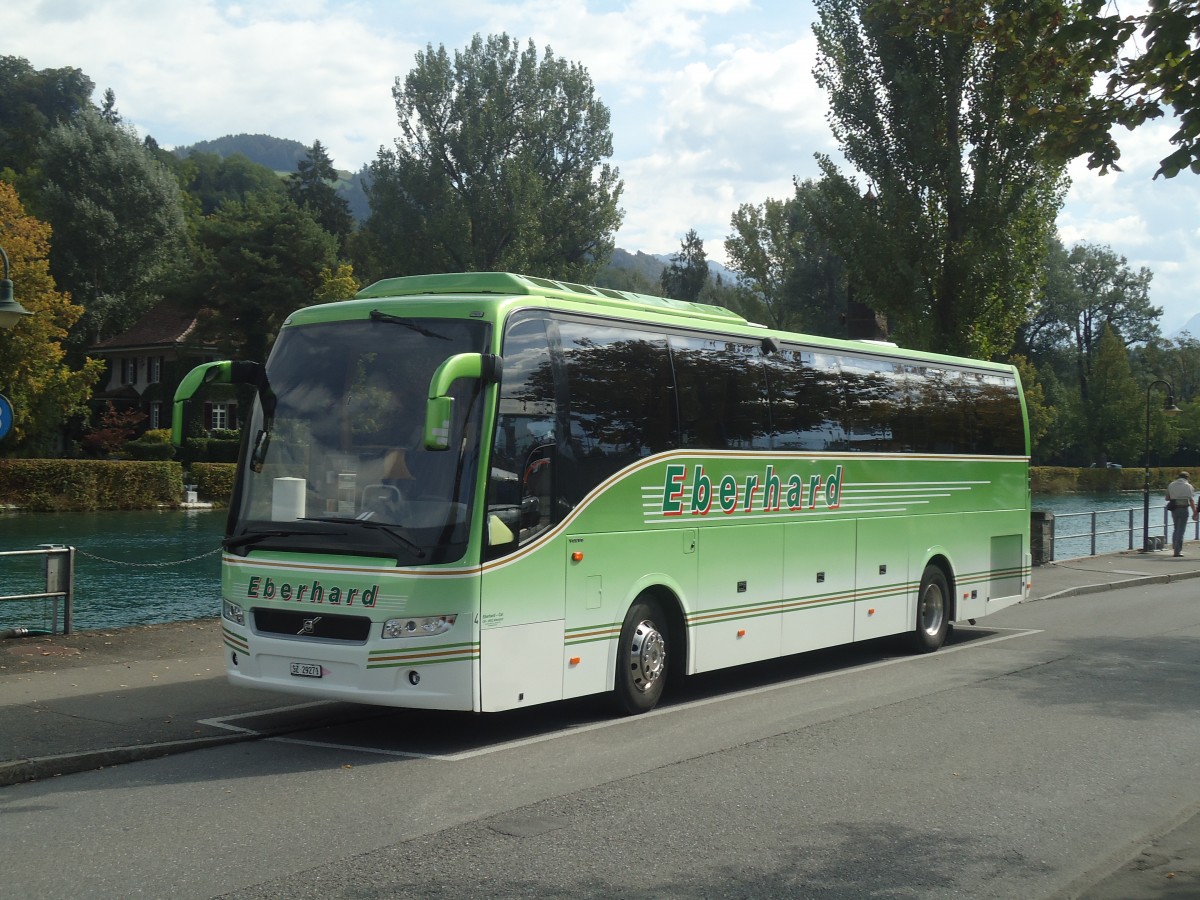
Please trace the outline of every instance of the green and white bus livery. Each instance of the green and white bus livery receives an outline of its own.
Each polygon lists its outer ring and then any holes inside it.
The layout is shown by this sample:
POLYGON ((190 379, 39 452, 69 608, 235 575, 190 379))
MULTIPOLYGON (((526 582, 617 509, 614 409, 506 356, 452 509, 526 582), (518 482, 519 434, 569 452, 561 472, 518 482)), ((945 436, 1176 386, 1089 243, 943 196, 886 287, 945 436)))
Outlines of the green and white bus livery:
POLYGON ((682 676, 887 635, 907 635, 917 651, 937 650, 955 620, 972 620, 1021 600, 1030 588, 1028 430, 1019 379, 1011 366, 770 330, 716 307, 500 272, 391 278, 365 288, 354 300, 299 309, 284 323, 267 363, 215 362, 193 369, 175 394, 174 439, 181 442, 184 404, 209 381, 254 385, 223 547, 222 622, 229 678, 235 683, 320 697, 403 707, 491 712, 607 691, 626 713, 651 709, 668 683, 682 676))

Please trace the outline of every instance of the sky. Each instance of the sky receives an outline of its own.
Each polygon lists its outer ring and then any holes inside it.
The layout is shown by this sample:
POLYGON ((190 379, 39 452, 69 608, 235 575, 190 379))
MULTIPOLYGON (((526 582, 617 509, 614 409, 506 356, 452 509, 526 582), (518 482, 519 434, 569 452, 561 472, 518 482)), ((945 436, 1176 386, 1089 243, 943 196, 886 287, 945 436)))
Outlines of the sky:
MULTIPOLYGON (((111 87, 124 120, 166 148, 243 132, 324 144, 338 169, 357 171, 399 136, 391 87, 412 69, 416 53, 430 46, 462 50, 475 34, 503 33, 586 67, 611 116, 614 156, 624 187, 617 246, 632 252, 675 253, 689 228, 698 231, 709 258, 723 264, 731 214, 742 204, 789 197, 793 179, 816 178, 815 154, 828 154, 845 167, 826 120, 826 97, 813 81, 815 10, 808 0, 228 0, 26 0, 6 6, 0 54, 26 58, 35 69, 77 67, 97 85, 96 102, 111 87)), ((1159 161, 1170 152, 1169 125, 1156 122, 1118 135, 1124 172, 1100 176, 1078 160, 1068 169, 1073 182, 1058 222, 1062 242, 1103 245, 1153 273, 1151 300, 1163 309, 1162 331, 1169 336, 1200 311, 1193 284, 1200 259, 1200 176, 1184 173, 1173 179, 1151 179, 1159 161)))

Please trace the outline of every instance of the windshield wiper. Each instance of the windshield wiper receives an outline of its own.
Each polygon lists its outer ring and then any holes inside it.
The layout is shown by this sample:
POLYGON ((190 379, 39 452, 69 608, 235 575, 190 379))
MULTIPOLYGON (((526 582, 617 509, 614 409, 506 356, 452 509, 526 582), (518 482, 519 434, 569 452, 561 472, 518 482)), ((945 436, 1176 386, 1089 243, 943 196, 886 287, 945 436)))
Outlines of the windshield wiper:
POLYGON ((314 517, 300 519, 304 521, 308 521, 331 524, 350 525, 362 527, 381 532, 391 538, 397 543, 409 550, 418 559, 424 559, 427 554, 419 545, 394 530, 395 525, 358 518, 342 517, 314 517))
POLYGON ((231 550, 259 542, 265 539, 277 537, 288 537, 300 535, 310 535, 327 536, 337 534, 337 532, 323 531, 314 531, 307 529, 280 529, 263 531, 247 532, 235 537, 224 539, 222 545, 224 549, 231 550))
POLYGON ((370 319, 373 321, 384 321, 401 325, 427 337, 449 341, 453 339, 428 329, 416 324, 410 320, 397 316, 384 313, 377 309, 370 311, 370 319))

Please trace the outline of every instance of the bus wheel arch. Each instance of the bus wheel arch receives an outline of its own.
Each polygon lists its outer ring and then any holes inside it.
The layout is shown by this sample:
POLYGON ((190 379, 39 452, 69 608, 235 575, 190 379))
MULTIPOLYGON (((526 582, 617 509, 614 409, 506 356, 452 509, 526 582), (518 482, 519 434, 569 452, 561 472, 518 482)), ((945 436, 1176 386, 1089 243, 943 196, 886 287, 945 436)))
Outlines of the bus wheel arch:
POLYGON ((686 667, 686 640, 682 612, 677 600, 671 592, 661 588, 650 588, 641 591, 629 607, 623 621, 617 647, 613 699, 618 710, 628 716, 647 712, 656 706, 668 681, 676 682, 686 667))
POLYGON ((913 627, 910 633, 910 643, 914 651, 924 653, 934 652, 943 645, 949 633, 955 614, 955 594, 953 572, 948 560, 944 556, 936 555, 929 559, 923 570, 918 591, 913 627))

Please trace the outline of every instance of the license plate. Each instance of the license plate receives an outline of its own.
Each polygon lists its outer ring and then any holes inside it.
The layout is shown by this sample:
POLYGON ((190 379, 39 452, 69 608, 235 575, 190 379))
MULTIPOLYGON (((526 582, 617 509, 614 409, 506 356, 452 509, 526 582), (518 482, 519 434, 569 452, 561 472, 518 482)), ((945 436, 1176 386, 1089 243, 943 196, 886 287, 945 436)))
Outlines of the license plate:
POLYGON ((319 678, 322 677, 323 671, 321 665, 317 664, 293 662, 290 666, 290 672, 292 676, 319 678))

